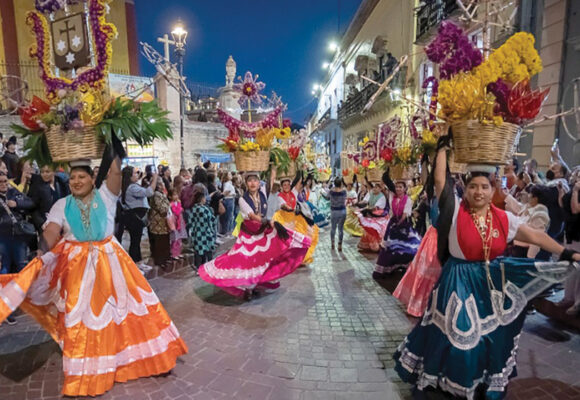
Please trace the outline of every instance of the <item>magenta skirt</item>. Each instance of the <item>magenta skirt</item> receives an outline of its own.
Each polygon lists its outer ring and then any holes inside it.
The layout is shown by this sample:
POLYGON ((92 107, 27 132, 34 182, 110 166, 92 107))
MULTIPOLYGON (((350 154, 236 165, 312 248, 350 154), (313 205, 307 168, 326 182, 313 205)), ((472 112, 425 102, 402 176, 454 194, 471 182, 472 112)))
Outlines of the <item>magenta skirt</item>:
POLYGON ((279 237, 276 230, 270 227, 260 233, 260 223, 253 221, 243 221, 244 229, 241 229, 238 237, 233 247, 226 253, 200 266, 198 272, 200 277, 205 281, 216 286, 233 295, 243 296, 245 289, 252 289, 262 285, 267 288, 277 287, 277 280, 295 271, 301 264, 310 246, 310 239, 306 236, 288 229, 289 236, 286 240, 279 237))

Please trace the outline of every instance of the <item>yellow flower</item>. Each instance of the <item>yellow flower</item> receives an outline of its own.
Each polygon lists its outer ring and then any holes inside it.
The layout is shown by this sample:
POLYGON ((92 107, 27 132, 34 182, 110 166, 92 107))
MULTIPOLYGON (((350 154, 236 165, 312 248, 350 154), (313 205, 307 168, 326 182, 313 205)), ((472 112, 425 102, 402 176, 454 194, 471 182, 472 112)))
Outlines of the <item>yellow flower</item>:
POLYGON ((374 161, 370 161, 369 166, 369 167, 367 168, 372 169, 376 168, 376 163, 374 161))
POLYGON ((256 134, 256 143, 262 148, 270 148, 275 135, 275 130, 273 129, 260 129, 256 134))
POLYGON ((291 131, 290 127, 285 127, 287 128, 280 129, 276 129, 274 130, 276 138, 280 139, 281 140, 285 140, 291 137, 291 131))

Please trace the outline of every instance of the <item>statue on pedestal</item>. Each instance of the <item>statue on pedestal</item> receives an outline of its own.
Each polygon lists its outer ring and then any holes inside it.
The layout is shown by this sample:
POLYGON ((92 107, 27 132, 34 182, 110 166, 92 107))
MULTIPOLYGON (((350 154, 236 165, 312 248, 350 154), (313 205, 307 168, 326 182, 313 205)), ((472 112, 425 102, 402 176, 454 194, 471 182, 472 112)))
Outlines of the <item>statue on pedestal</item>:
POLYGON ((226 63, 225 87, 220 88, 219 107, 235 118, 240 118, 242 110, 238 102, 239 95, 233 88, 235 78, 237 69, 236 63, 232 56, 230 55, 226 63))

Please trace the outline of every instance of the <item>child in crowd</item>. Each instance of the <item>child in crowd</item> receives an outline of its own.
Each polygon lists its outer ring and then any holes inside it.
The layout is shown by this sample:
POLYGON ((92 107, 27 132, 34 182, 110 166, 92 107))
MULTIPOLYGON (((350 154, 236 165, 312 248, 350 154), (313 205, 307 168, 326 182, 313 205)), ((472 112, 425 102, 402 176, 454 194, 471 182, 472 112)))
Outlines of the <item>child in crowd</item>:
POLYGON ((216 241, 216 231, 215 216, 211 208, 206 205, 206 197, 202 191, 194 191, 194 204, 191 210, 187 215, 190 228, 189 236, 191 237, 195 254, 194 260, 194 264, 196 268, 212 259, 216 241))
POLYGON ((170 235, 171 247, 171 254, 172 258, 178 258, 181 256, 182 248, 182 239, 187 238, 187 234, 183 214, 183 207, 182 207, 179 194, 177 190, 170 190, 169 195, 173 221, 173 228, 170 235))

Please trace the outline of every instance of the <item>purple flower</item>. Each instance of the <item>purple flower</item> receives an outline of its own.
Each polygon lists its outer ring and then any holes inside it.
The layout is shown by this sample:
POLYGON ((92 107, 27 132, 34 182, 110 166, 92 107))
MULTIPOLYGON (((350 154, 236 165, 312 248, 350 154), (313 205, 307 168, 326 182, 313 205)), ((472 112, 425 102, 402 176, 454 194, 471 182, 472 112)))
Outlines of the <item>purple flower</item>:
POLYGON ((481 51, 474 46, 462 29, 451 22, 447 21, 443 21, 440 26, 438 34, 434 40, 426 46, 425 51, 429 60, 436 63, 440 64, 440 77, 443 79, 448 79, 459 72, 471 70, 482 63, 483 59, 481 51))
POLYGON ((241 106, 245 105, 248 100, 252 101, 257 104, 262 104, 262 99, 260 93, 266 86, 263 82, 257 81, 258 75, 254 77, 251 72, 247 71, 245 75, 243 82, 240 78, 240 82, 233 85, 234 90, 241 94, 240 98, 238 101, 241 106))

